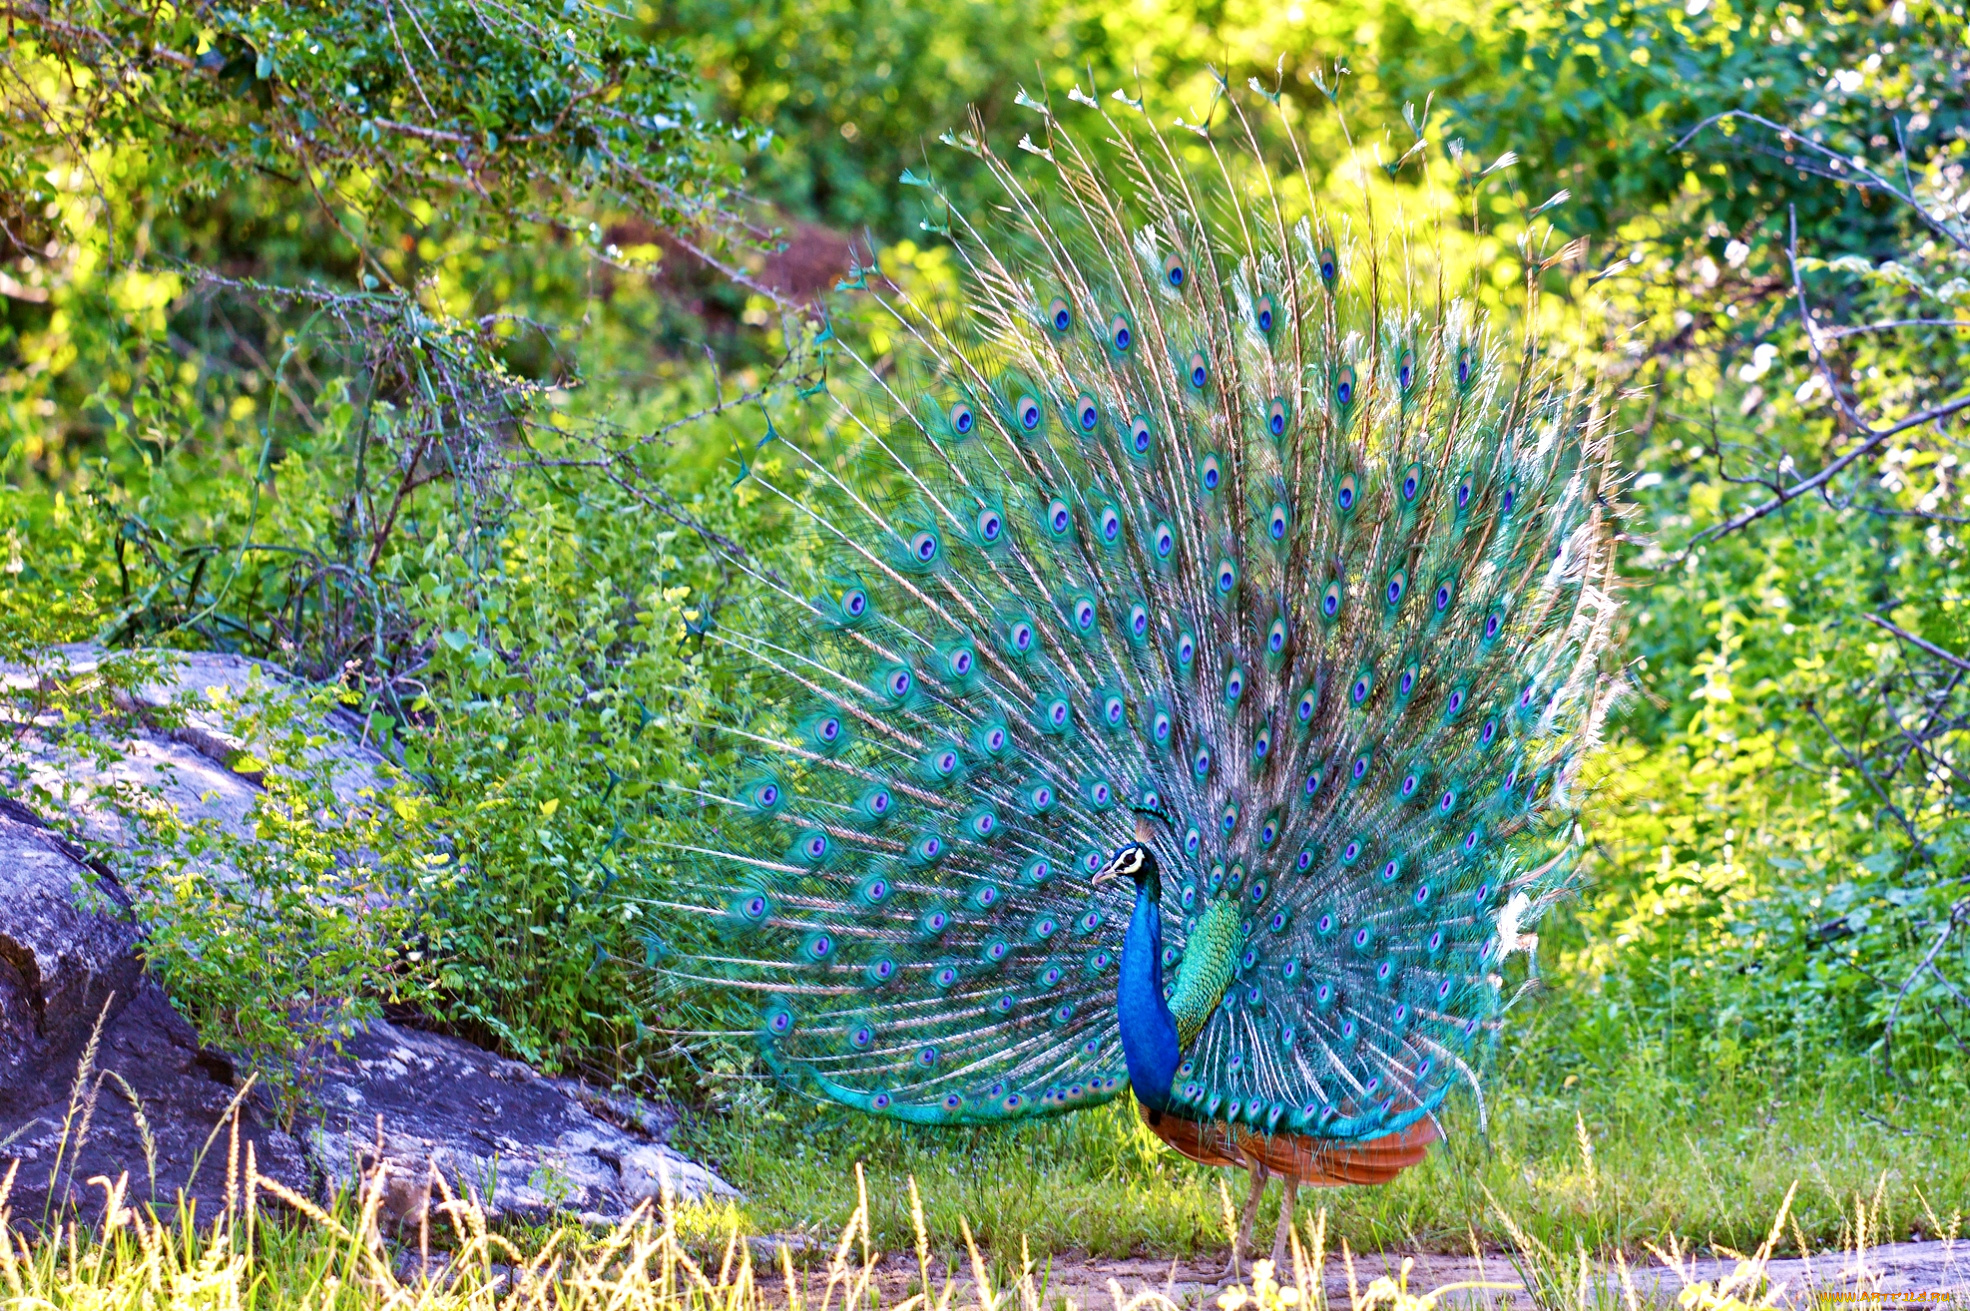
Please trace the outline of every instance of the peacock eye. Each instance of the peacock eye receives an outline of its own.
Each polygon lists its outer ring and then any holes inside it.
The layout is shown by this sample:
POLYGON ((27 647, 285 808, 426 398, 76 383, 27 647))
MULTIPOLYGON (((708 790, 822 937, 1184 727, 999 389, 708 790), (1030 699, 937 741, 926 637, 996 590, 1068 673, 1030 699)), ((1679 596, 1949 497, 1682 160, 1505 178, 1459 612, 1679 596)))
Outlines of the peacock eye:
POLYGON ((1286 508, 1280 503, 1275 502, 1268 517, 1267 530, 1271 538, 1276 542, 1284 540, 1289 524, 1286 508))
POLYGON ((1310 798, 1318 794, 1323 781, 1323 772, 1317 768, 1309 772, 1304 787, 1305 795, 1310 798))
POLYGON ((1099 412, 1094 401, 1090 397, 1083 395, 1077 403, 1077 418, 1083 432, 1093 432, 1098 422, 1099 412))
POLYGON ((1517 486, 1515 482, 1507 485, 1501 500, 1501 513, 1508 515, 1513 511, 1517 497, 1517 486))
POLYGON ((1168 559, 1174 549, 1174 535, 1173 530, 1166 522, 1157 526, 1153 538, 1154 549, 1159 559, 1168 559))
POLYGON ((1227 676, 1224 687, 1224 698, 1227 703, 1235 703, 1241 698, 1245 683, 1245 675, 1243 669, 1234 665, 1227 676))
POLYGON ((1163 262, 1163 275, 1168 285, 1174 289, 1181 289, 1187 278, 1187 271, 1180 256, 1172 252, 1163 262))
POLYGON ((1047 522, 1054 535, 1065 535, 1071 526, 1071 514, 1067 503, 1059 498, 1055 498, 1048 503, 1047 512, 1047 522))
POLYGON ((1099 522, 1100 533, 1104 541, 1111 544, 1118 539, 1121 529, 1121 518, 1113 506, 1103 508, 1099 522))
POLYGON ((866 592, 856 587, 843 593, 840 600, 842 610, 852 618, 858 618, 867 611, 868 599, 866 592))
POLYGON ((909 546, 911 554, 920 562, 927 564, 933 562, 938 554, 939 544, 936 534, 927 530, 918 532, 911 537, 909 546))
POLYGON ((1451 588, 1448 583, 1440 583, 1435 593, 1434 598, 1435 609, 1440 613, 1448 607, 1452 598, 1451 588))
POLYGON ((1208 748, 1200 748, 1195 755, 1192 762, 1193 773, 1201 779, 1209 775, 1211 764, 1211 755, 1208 748))
POLYGON ((1267 648, 1272 654, 1277 655, 1283 653, 1288 634, 1284 617, 1275 619, 1268 629, 1267 648))
POLYGON ((1235 562, 1228 557, 1219 560, 1216 576, 1217 588, 1220 594, 1229 595, 1234 589, 1237 582, 1237 571, 1235 562))
POLYGON ((1269 404, 1267 414, 1267 427, 1273 438, 1280 438, 1285 434, 1290 418, 1289 410, 1283 398, 1275 398, 1269 404))
POLYGON ((1468 346, 1459 347, 1456 357, 1456 382, 1461 387, 1468 386, 1474 379, 1476 371, 1476 360, 1474 351, 1468 346))
POLYGON ((1400 389, 1406 392, 1413 386, 1415 374, 1415 358, 1413 352, 1409 350, 1404 350, 1400 358, 1398 369, 1398 381, 1400 389))
POLYGON ((1199 479, 1206 493, 1215 493, 1222 478, 1222 471, 1218 456, 1214 453, 1208 453, 1199 460, 1199 479))
POLYGON ((1003 519, 997 510, 988 508, 979 512, 976 523, 980 539, 988 545, 998 542, 1003 530, 1003 519))
POLYGON ((1406 571, 1398 570, 1389 578, 1386 590, 1386 600, 1391 607, 1399 603, 1406 591, 1406 571))
POLYGON ((1022 621, 1014 625, 1011 631, 1012 644, 1016 650, 1023 653, 1031 649, 1034 641, 1034 631, 1031 625, 1022 621))
POLYGON ((1020 399, 1015 410, 1019 423, 1024 430, 1031 432, 1037 429, 1041 421, 1042 411, 1038 401, 1029 395, 1020 399))
POLYGON ((1340 478, 1336 488, 1336 504, 1343 513, 1351 512, 1355 506, 1359 492, 1359 480, 1352 472, 1340 478))
POLYGON ((1111 696, 1104 701, 1103 715, 1106 721, 1112 726, 1119 726, 1123 721, 1125 713, 1125 707, 1121 697, 1111 696))
POLYGON ((1276 300, 1271 294, 1264 294, 1259 297, 1256 303, 1256 323, 1262 334, 1269 335, 1273 329, 1276 317, 1276 300))
POLYGON ((1071 326, 1072 320, 1069 306, 1063 298, 1055 297, 1048 310, 1048 321, 1056 333, 1065 334, 1071 326))
POLYGON ((972 670, 974 662, 972 651, 968 648, 960 648, 952 653, 949 663, 951 672, 960 677, 967 676, 972 670))
POLYGON ((1187 365, 1187 378, 1191 387, 1199 391, 1203 390, 1208 380, 1207 360, 1201 351, 1195 351, 1190 355, 1187 365))
POLYGON ((1131 348, 1133 341, 1132 330, 1126 317, 1118 313, 1111 321, 1109 326, 1110 338, 1113 348, 1119 354, 1126 354, 1131 348))
POLYGON ((1167 743, 1172 731, 1172 721, 1167 713, 1159 712, 1152 719, 1152 734, 1157 743, 1167 743))
POLYGON ((1084 632, 1091 628, 1096 618, 1096 612, 1093 603, 1084 598, 1075 605, 1073 617, 1076 626, 1084 632))
POLYGON ((1324 283, 1331 287, 1337 278, 1338 272, 1338 262, 1337 255, 1333 247, 1330 246, 1322 249, 1319 255, 1319 273, 1324 283))
POLYGON ((1297 705, 1296 712, 1299 721, 1303 724, 1310 722, 1316 708, 1316 698, 1310 689, 1303 693, 1297 705))
POLYGON ((1138 455, 1146 455, 1150 450, 1153 440, 1152 432, 1146 419, 1138 415, 1132 419, 1130 431, 1130 440, 1132 448, 1138 455))
POLYGON ((975 427, 975 417, 970 406, 963 402, 958 402, 950 411, 950 422, 953 429, 960 436, 969 435, 975 427))
POLYGON ((1146 637, 1148 629, 1148 616, 1146 608, 1140 602, 1131 606, 1129 613, 1129 630, 1132 636, 1138 639, 1146 637))
POLYGON ((1180 665, 1187 667, 1193 662, 1196 652, 1196 640, 1190 632, 1185 631, 1179 634, 1176 650, 1177 658, 1180 665))
POLYGON ((1339 372, 1336 382, 1335 396, 1338 405, 1344 408, 1352 404, 1354 397, 1356 383, 1355 372, 1352 366, 1344 366, 1339 372))
POLYGON ((1336 616, 1340 607, 1342 596, 1341 584, 1338 579, 1329 583, 1323 593, 1321 604, 1323 616, 1331 619, 1336 616))

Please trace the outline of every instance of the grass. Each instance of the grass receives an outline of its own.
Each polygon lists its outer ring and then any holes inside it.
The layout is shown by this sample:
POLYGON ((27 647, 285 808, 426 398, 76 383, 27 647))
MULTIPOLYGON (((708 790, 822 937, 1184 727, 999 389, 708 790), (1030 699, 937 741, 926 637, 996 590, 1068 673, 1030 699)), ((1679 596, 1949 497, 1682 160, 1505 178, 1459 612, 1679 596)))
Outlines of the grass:
MULTIPOLYGON (((1468 1252, 1473 1238, 1490 1248, 1514 1245, 1501 1212, 1555 1250, 1636 1253, 1674 1233, 1715 1248, 1753 1249, 1795 1181, 1792 1217, 1808 1241, 1827 1247, 1851 1241, 1854 1198, 1880 1196, 1880 1223, 1891 1238, 1929 1232, 1953 1210, 1970 1211, 1970 1140, 1958 1109, 1890 1097, 1861 1069, 1808 1080, 1745 1076, 1686 1086, 1661 1077, 1639 1059, 1621 1070, 1582 1080, 1513 1064, 1488 1086, 1489 1134, 1482 1133, 1470 1098, 1451 1106, 1447 1141, 1391 1186, 1324 1193, 1333 1233, 1356 1249, 1468 1252)), ((849 1162, 864 1163, 873 1199, 870 1222, 878 1244, 900 1246, 911 1233, 906 1181, 917 1180, 931 1231, 955 1236, 962 1218, 989 1247, 1101 1255, 1192 1255, 1223 1250, 1222 1188, 1242 1199, 1243 1175, 1191 1165, 1161 1146, 1126 1103, 1008 1130, 930 1131, 773 1097, 723 1115, 688 1122, 679 1145, 718 1167, 746 1196, 741 1221, 754 1232, 820 1236, 857 1204, 849 1162)), ((1268 1242, 1279 1189, 1274 1185, 1258 1232, 1268 1242)))
MULTIPOLYGON (((249 1160, 221 1215, 200 1230, 186 1208, 175 1225, 122 1206, 112 1190, 100 1231, 92 1235, 72 1221, 39 1242, 18 1237, 8 1228, 7 1177, 0 1178, 0 1306, 58 1311, 175 1311, 214 1307, 233 1311, 676 1311, 955 1311, 1075 1311, 1075 1301, 1050 1286, 1048 1266, 1024 1246, 989 1261, 968 1222, 959 1218, 956 1260, 936 1264, 920 1191, 912 1180, 895 1197, 872 1192, 863 1171, 854 1171, 855 1204, 845 1224, 805 1270, 797 1270, 785 1245, 758 1266, 731 1213, 645 1209, 607 1233, 570 1228, 512 1235, 493 1232, 474 1203, 444 1194, 410 1245, 385 1239, 376 1222, 388 1187, 382 1171, 367 1178, 361 1191, 324 1210, 254 1173, 249 1160), (883 1261, 873 1217, 887 1205, 902 1206, 910 1216, 902 1275, 883 1261)), ((1399 1278, 1358 1279, 1351 1251, 1322 1207, 1293 1236, 1286 1272, 1259 1261, 1248 1280, 1215 1299, 1220 1311, 1430 1311, 1447 1292, 1523 1288, 1500 1296, 1505 1311, 1642 1311, 1644 1301, 1618 1248, 1608 1262, 1544 1244, 1501 1210, 1498 1219, 1515 1238, 1509 1261, 1517 1273, 1423 1292, 1410 1289, 1406 1261, 1399 1278), (1346 1300, 1330 1293, 1336 1268, 1345 1269, 1346 1300)), ((1760 1245, 1732 1275, 1707 1283, 1685 1274, 1678 1303, 1689 1311, 1761 1311, 1776 1304, 1763 1270, 1792 1217, 1789 1191, 1760 1245)), ((1116 1311, 1177 1311, 1177 1304, 1159 1293, 1112 1288, 1116 1311)), ((1881 1215, 1881 1202, 1862 1198, 1853 1245, 1865 1246, 1881 1215)), ((1654 1256, 1675 1266, 1682 1251, 1673 1240, 1654 1256)))

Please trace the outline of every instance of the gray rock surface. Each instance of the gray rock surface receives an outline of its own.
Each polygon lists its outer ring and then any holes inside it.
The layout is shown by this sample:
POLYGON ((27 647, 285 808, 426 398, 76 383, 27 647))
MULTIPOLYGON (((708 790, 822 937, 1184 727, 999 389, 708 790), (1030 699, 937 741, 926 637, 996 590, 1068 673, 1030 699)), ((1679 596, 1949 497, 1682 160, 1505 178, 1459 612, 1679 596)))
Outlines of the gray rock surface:
POLYGON ((121 895, 113 880, 82 863, 81 853, 46 827, 27 808, 0 799, 0 1099, 46 1082, 54 1071, 72 1071, 97 1019, 116 997, 129 1001, 142 971, 135 952, 137 933, 127 919, 90 906, 91 892, 121 895))
POLYGON ((390 1177, 407 1185, 385 1191, 384 1215, 401 1228, 414 1228, 429 1199, 434 1169, 455 1195, 473 1198, 495 1219, 542 1220, 559 1211, 595 1223, 614 1223, 667 1192, 680 1204, 739 1196, 711 1171, 681 1155, 618 1110, 622 1101, 549 1077, 456 1039, 376 1021, 343 1042, 341 1053, 323 1061, 318 1070, 320 1118, 308 1131, 309 1148, 331 1189, 351 1187, 384 1159, 390 1177))
MULTIPOLYGON (((722 1180, 664 1144, 675 1115, 569 1081, 550 1079, 458 1040, 377 1022, 355 1033, 315 1071, 319 1111, 288 1133, 271 1123, 268 1104, 256 1094, 234 1103, 240 1079, 227 1058, 205 1049, 142 966, 140 937, 115 870, 135 859, 134 843, 116 804, 125 788, 144 788, 192 822, 206 820, 246 837, 260 781, 231 767, 256 746, 240 734, 234 710, 256 682, 276 695, 299 686, 277 670, 237 657, 190 654, 130 699, 135 725, 113 742, 116 758, 103 765, 49 724, 26 733, 9 762, 64 805, 63 821, 90 849, 62 837, 30 808, 0 793, 0 1178, 18 1161, 8 1207, 16 1223, 31 1224, 66 1206, 93 1220, 103 1201, 89 1179, 129 1174, 126 1204, 153 1201, 166 1210, 182 1192, 205 1214, 223 1204, 235 1108, 242 1153, 250 1142, 260 1172, 305 1195, 326 1197, 387 1160, 386 1220, 414 1227, 436 1174, 499 1218, 542 1219, 556 1212, 612 1223, 667 1190, 680 1201, 737 1196, 722 1180)), ((311 752, 345 805, 383 791, 387 771, 354 719, 335 712, 311 752)), ((63 652, 66 675, 87 674, 103 656, 87 647, 63 652)), ((17 686, 36 672, 0 667, 0 681, 17 686)))

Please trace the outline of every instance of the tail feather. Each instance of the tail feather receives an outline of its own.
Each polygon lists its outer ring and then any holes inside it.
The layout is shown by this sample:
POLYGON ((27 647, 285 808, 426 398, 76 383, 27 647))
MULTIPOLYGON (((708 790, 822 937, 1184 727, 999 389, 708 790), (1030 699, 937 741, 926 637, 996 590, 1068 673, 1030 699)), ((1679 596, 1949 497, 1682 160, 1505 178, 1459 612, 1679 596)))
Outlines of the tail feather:
POLYGON ((1169 134, 1077 92, 1074 127, 1041 104, 1042 140, 1009 162, 986 147, 981 124, 956 139, 999 181, 1004 203, 975 216, 947 207, 961 296, 872 275, 863 299, 873 356, 836 337, 829 385, 778 424, 777 474, 763 461, 748 476, 784 504, 815 567, 795 580, 737 561, 758 583, 759 605, 710 634, 733 659, 776 676, 784 695, 734 735, 759 753, 740 776, 701 783, 707 836, 678 849, 680 892, 665 912, 690 981, 717 979, 757 1006, 757 1033, 775 1070, 818 1095, 925 1122, 977 1122, 1052 1113, 1116 1096, 1124 1080, 1112 1000, 1127 900, 1088 880, 1144 813, 1156 817, 1171 966, 1205 923, 1231 982, 1186 1053, 1173 1096, 1183 1116, 1263 1136, 1383 1145, 1330 1157, 1333 1178, 1398 1168, 1457 1067, 1497 1023, 1503 919, 1522 925, 1567 884, 1570 784, 1605 702, 1601 663, 1614 621, 1610 436, 1590 389, 1544 353, 1536 332, 1538 251, 1522 246, 1527 302, 1512 340, 1450 285, 1434 246, 1377 225, 1369 186, 1352 207, 1273 175, 1241 103, 1229 128, 1169 134))

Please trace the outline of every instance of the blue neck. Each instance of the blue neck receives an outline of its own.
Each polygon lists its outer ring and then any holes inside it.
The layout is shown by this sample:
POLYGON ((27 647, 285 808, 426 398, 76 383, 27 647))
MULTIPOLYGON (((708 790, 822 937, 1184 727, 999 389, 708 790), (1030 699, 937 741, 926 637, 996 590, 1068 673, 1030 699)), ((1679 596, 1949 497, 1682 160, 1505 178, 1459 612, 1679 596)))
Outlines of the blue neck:
POLYGON ((1151 1110, 1164 1110, 1181 1056, 1177 1026, 1164 998, 1162 956, 1163 944, 1160 913, 1152 877, 1139 887, 1123 950, 1118 989, 1118 1020, 1130 1082, 1138 1101, 1151 1110))

